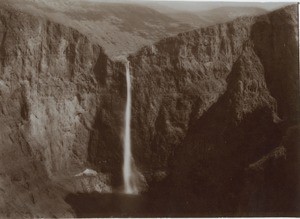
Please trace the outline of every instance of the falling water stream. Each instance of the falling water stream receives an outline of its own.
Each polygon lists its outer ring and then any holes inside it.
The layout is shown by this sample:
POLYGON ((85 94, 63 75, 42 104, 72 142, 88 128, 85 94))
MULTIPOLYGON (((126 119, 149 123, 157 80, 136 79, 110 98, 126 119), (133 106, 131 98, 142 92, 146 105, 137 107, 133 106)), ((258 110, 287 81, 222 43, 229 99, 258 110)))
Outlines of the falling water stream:
POLYGON ((123 146, 124 154, 123 172, 124 186, 124 193, 129 194, 137 194, 138 192, 133 171, 133 160, 131 152, 131 84, 130 67, 129 69, 130 64, 128 60, 126 63, 126 76, 127 92, 127 96, 125 114, 125 123, 124 125, 125 129, 123 146))

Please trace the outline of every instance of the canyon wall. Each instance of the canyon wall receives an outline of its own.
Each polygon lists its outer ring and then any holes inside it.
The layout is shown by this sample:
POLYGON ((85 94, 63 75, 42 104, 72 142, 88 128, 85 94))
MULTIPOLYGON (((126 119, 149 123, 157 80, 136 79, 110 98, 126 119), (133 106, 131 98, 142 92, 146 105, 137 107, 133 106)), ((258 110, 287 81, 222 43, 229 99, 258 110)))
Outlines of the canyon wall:
MULTIPOLYGON (((1 58, 0 73, 0 113, 1 127, 0 132, 1 144, 1 201, 4 215, 8 212, 19 213, 23 211, 36 212, 36 216, 51 215, 51 212, 58 212, 66 204, 56 196, 57 190, 83 191, 88 190, 111 190, 101 179, 107 178, 99 176, 92 180, 74 178, 74 175, 89 167, 97 168, 102 165, 93 166, 89 160, 94 160, 91 154, 95 154, 93 133, 97 133, 97 127, 103 127, 109 119, 109 127, 101 131, 101 135, 114 140, 116 146, 112 145, 121 155, 120 137, 124 101, 123 86, 126 90, 123 80, 124 67, 118 63, 111 62, 100 46, 93 44, 84 36, 73 29, 46 20, 40 17, 36 17, 25 14, 10 8, 2 7, 0 11, 0 54, 1 58), (102 118, 102 123, 96 124, 95 120, 100 114, 102 118), (47 202, 48 198, 53 200, 48 202, 49 208, 40 203, 47 202), (59 188, 52 188, 52 182, 56 182, 59 188), (10 206, 10 202, 17 204, 10 206), (27 210, 32 208, 36 210, 27 210)), ((105 149, 99 140, 97 147, 105 158, 105 149)))
MULTIPOLYGON (((169 158, 174 152, 174 148, 181 147, 184 151, 187 146, 182 142, 188 130, 207 112, 213 104, 219 105, 219 99, 233 87, 239 86, 231 92, 233 96, 222 98, 233 99, 225 106, 219 106, 222 114, 231 108, 232 113, 228 115, 229 119, 243 120, 243 117, 265 106, 271 109, 269 113, 276 120, 297 121, 299 113, 298 47, 297 11, 295 6, 291 6, 264 16, 239 18, 231 22, 200 29, 180 34, 175 37, 165 39, 155 44, 151 47, 146 47, 136 54, 130 57, 133 77, 133 146, 136 159, 140 168, 162 171, 168 166, 169 158), (235 80, 234 84, 230 86, 231 80, 235 80)), ((210 130, 216 135, 220 133, 210 130)))
MULTIPOLYGON (((290 6, 264 16, 249 20, 240 28, 248 31, 246 37, 235 39, 234 43, 240 42, 239 52, 224 80, 226 89, 209 109, 204 112, 200 118, 191 117, 193 123, 189 125, 185 136, 169 159, 169 177, 154 189, 154 193, 164 191, 167 197, 166 202, 172 197, 179 203, 177 207, 185 210, 187 214, 203 212, 205 216, 211 212, 225 215, 297 215, 300 209, 295 204, 299 199, 299 176, 296 172, 296 166, 299 161, 299 144, 297 140, 299 116, 299 105, 298 32, 298 22, 297 7, 290 6)), ((178 114, 171 114, 172 110, 167 110, 169 118, 177 118, 178 114)), ((241 30, 237 28, 232 30, 233 37, 235 32, 241 30)), ((223 26, 234 24, 234 22, 223 26)))
POLYGON ((210 108, 226 90, 227 84, 226 80, 234 64, 241 53, 243 45, 249 37, 252 18, 242 18, 231 23, 219 25, 180 34, 176 37, 165 39, 154 45, 143 49, 137 54, 130 58, 132 69, 133 79, 133 120, 132 125, 133 139, 133 153, 135 153, 139 167, 149 167, 159 169, 167 167, 168 159, 174 149, 184 138, 189 127, 196 120, 202 116, 204 112, 210 108))

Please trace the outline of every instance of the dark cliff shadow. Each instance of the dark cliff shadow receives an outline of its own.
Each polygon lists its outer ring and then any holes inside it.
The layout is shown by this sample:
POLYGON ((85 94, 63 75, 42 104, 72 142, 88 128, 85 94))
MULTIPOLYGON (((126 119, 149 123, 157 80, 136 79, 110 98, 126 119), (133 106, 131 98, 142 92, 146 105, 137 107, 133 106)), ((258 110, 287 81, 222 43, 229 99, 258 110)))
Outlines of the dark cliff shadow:
POLYGON ((104 173, 109 173, 111 177, 110 182, 113 187, 119 187, 122 183, 122 164, 123 160, 122 153, 122 144, 121 139, 115 136, 118 136, 117 132, 117 128, 113 129, 113 125, 109 124, 110 121, 106 121, 102 118, 105 118, 103 111, 98 110, 93 127, 93 129, 90 134, 89 144, 88 149, 88 159, 91 163, 97 167, 97 171, 100 171, 104 173))
POLYGON ((156 194, 156 198, 149 194, 137 195, 129 195, 118 193, 95 193, 84 193, 70 194, 66 196, 65 201, 71 206, 75 213, 76 217, 83 218, 115 217, 225 217, 232 216, 230 217, 243 216, 299 216, 299 211, 285 211, 275 210, 271 211, 252 209, 251 208, 241 212, 231 211, 216 208, 214 201, 210 200, 193 200, 179 199, 172 197, 162 197, 156 194), (198 204, 203 201, 208 202, 205 204, 198 204))
POLYGON ((175 199, 170 197, 166 197, 158 195, 154 197, 154 196, 150 194, 132 195, 128 195, 120 193, 95 193, 85 193, 69 194, 65 199, 66 202, 71 205, 77 217, 187 217, 204 216, 221 215, 223 216, 231 214, 225 214, 217 212, 212 213, 208 211, 203 211, 203 209, 189 203, 184 200, 175 199))
MULTIPOLYGON (((284 131, 282 124, 274 122, 274 107, 272 97, 268 95, 266 86, 258 86, 241 92, 240 83, 250 81, 262 81, 263 68, 255 65, 259 61, 251 46, 251 42, 245 42, 244 51, 234 64, 232 70, 227 79, 228 89, 208 111, 204 113, 200 119, 190 126, 188 133, 182 144, 175 152, 170 165, 172 170, 169 183, 165 188, 172 196, 176 195, 190 202, 197 202, 191 207, 189 212, 193 211, 195 207, 204 210, 196 212, 203 217, 203 211, 206 215, 221 216, 291 216, 300 215, 298 210, 288 206, 285 202, 291 205, 294 201, 289 197, 282 200, 283 194, 280 190, 286 189, 288 184, 284 177, 278 174, 278 169, 273 168, 268 187, 273 188, 268 190, 266 185, 268 170, 262 174, 262 185, 258 184, 252 191, 246 184, 248 177, 246 170, 250 164, 260 159, 280 145, 284 131), (243 100, 251 96, 253 89, 261 97, 257 99, 251 98, 248 103, 243 100), (239 106, 247 106, 248 110, 245 114, 239 106), (243 198, 248 205, 244 207, 240 203, 243 198), (251 200, 252 192, 257 190, 257 195, 251 200), (251 59, 251 66, 247 63, 251 59), (256 105, 251 104, 256 100, 256 105), (260 186, 264 189, 259 190, 260 186)), ((161 193, 162 187, 158 187, 156 194, 161 193)), ((298 177, 295 172, 292 177, 298 177)))
POLYGON ((300 99, 299 95, 300 91, 299 80, 299 57, 298 53, 299 43, 297 39, 298 34, 298 24, 291 22, 294 19, 298 20, 297 14, 298 8, 293 6, 285 9, 291 11, 290 13, 286 13, 283 9, 282 13, 274 12, 266 16, 261 16, 253 26, 251 32, 251 36, 254 46, 253 48, 256 54, 259 58, 265 70, 265 78, 268 89, 273 97, 277 100, 277 108, 279 117, 290 122, 292 124, 299 123, 300 117, 300 99))
POLYGON ((157 194, 148 194, 148 193, 136 195, 128 195, 120 193, 85 193, 69 194, 65 199, 66 202, 71 205, 77 217, 188 217, 211 216, 227 216, 234 215, 231 213, 217 211, 213 205, 209 208, 204 208, 199 205, 197 200, 190 200, 157 194))
POLYGON ((129 195, 118 193, 95 193, 97 192, 88 194, 86 193, 69 194, 65 199, 67 203, 71 205, 76 214, 77 217, 127 217, 150 216, 155 216, 162 215, 161 212, 155 212, 155 209, 151 209, 151 204, 147 197, 142 195, 129 195))

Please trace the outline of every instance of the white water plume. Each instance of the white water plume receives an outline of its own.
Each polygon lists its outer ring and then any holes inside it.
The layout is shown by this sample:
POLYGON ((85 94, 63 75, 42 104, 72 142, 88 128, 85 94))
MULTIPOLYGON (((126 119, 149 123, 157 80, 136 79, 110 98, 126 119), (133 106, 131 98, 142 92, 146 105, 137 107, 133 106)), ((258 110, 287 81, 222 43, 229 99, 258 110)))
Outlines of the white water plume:
POLYGON ((134 165, 132 156, 131 151, 131 78, 130 74, 129 61, 127 61, 126 64, 126 76, 127 92, 127 96, 125 114, 125 125, 124 123, 125 129, 123 146, 124 154, 123 169, 124 189, 124 193, 129 194, 137 194, 138 192, 136 180, 136 177, 134 176, 133 165, 134 165))

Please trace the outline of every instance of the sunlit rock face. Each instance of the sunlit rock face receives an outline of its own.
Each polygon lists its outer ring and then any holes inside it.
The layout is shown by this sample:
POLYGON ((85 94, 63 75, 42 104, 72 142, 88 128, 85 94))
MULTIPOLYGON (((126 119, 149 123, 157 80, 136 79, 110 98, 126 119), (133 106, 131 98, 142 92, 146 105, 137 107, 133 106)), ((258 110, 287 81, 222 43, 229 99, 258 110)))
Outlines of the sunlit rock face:
MULTIPOLYGON (((113 142, 119 143, 121 127, 113 122, 121 124, 123 108, 121 81, 117 78, 122 78, 118 66, 110 62, 100 46, 89 42, 87 38, 75 30, 35 17, 2 7, 0 11, 1 45, 0 85, 1 155, 1 186, 2 190, 1 198, 5 204, 14 199, 14 194, 19 196, 15 203, 4 208, 4 215, 10 216, 9 211, 17 215, 25 211, 29 215, 34 212, 36 216, 51 215, 50 211, 59 216, 70 215, 69 208, 63 201, 60 194, 64 191, 59 188, 52 188, 54 180, 59 184, 60 180, 67 180, 87 167, 93 165, 93 157, 89 155, 89 151, 94 151, 94 144, 101 147, 99 142, 94 143, 93 134, 98 132, 95 118, 102 112, 105 118, 109 118, 111 126, 115 130, 113 142), (49 203, 54 207, 44 208, 49 203), (99 106, 106 104, 107 110, 99 106), (117 110, 111 111, 114 104, 117 110), (113 117, 110 112, 118 114, 113 117), (27 202, 29 206, 21 206, 27 202), (55 209, 66 209, 56 211, 55 209)), ((76 191, 76 181, 81 188, 81 180, 75 179, 72 187, 65 184, 66 189, 74 187, 71 191, 76 191)), ((90 185, 82 190, 88 190, 101 182, 101 176, 90 185)), ((103 166, 95 162, 97 170, 103 166)), ((101 189, 106 190, 105 186, 101 189)))
MULTIPOLYGON (((241 188, 244 184, 242 177, 245 169, 279 146, 286 128, 297 121, 299 100, 297 73, 297 22, 296 7, 288 7, 265 16, 240 18, 232 22, 183 33, 177 36, 164 39, 129 56, 132 85, 131 126, 131 151, 139 177, 146 180, 150 187, 156 181, 162 181, 171 191, 183 191, 192 194, 203 208, 212 203, 198 197, 216 196, 229 193, 227 203, 237 203, 241 188)), ((0 6, 0 124, 0 177, 0 213, 5 216, 54 217, 74 216, 74 211, 62 200, 67 192, 110 192, 123 188, 123 163, 124 117, 126 102, 126 70, 123 62, 111 60, 100 46, 75 30, 52 22, 0 6), (87 169, 94 169, 98 174, 74 176, 87 169)), ((252 188, 245 187, 242 194, 250 194, 252 188)))

